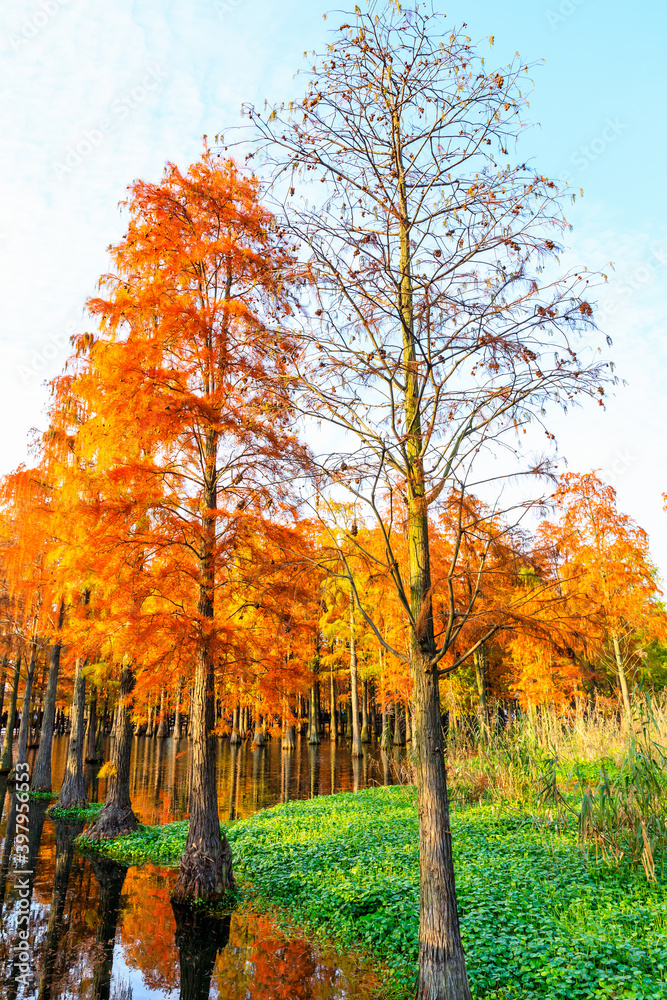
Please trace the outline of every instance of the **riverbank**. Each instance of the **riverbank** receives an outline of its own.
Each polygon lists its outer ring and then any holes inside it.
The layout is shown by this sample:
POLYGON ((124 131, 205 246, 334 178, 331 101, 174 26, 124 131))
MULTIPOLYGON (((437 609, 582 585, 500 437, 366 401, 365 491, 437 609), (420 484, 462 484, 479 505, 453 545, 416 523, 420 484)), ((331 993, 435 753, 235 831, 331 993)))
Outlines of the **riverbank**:
MULTIPOLYGON (((581 854, 574 830, 556 831, 535 822, 528 816, 484 806, 456 812, 452 819, 462 931, 474 995, 497 1000, 544 998, 551 1000, 606 997, 642 1000, 667 997, 667 895, 662 883, 648 884, 641 873, 625 866, 613 867, 581 854)), ((396 992, 409 989, 416 969, 419 895, 418 829, 414 788, 398 786, 289 802, 228 825, 226 831, 234 854, 236 875, 245 897, 284 909, 293 921, 346 948, 363 950, 387 963, 396 992)), ((103 854, 131 864, 177 865, 187 837, 187 822, 147 828, 102 846, 103 854)))

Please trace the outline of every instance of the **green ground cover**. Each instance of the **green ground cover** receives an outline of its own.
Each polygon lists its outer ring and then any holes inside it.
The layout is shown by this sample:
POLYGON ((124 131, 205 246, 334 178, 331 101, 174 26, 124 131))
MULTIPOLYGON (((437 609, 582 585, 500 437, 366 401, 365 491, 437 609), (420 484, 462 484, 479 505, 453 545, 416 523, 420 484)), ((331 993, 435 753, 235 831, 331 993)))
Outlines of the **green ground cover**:
MULTIPOLYGON (((581 855, 574 830, 551 832, 525 816, 479 806, 455 813, 452 819, 462 930, 474 995, 497 1000, 540 998, 667 998, 667 897, 662 883, 648 884, 640 870, 612 866, 581 855)), ((233 823, 226 831, 234 852, 236 873, 245 895, 285 909, 293 920, 348 948, 361 948, 384 959, 396 983, 409 987, 414 976, 417 949, 419 867, 414 789, 394 786, 291 802, 233 823)), ((186 840, 187 823, 178 823, 146 829, 103 846, 104 853, 129 863, 177 864, 186 840)))
POLYGON ((83 809, 65 809, 52 806, 47 810, 47 814, 50 818, 58 820, 95 820, 99 814, 102 808, 104 803, 100 802, 93 802, 83 809))

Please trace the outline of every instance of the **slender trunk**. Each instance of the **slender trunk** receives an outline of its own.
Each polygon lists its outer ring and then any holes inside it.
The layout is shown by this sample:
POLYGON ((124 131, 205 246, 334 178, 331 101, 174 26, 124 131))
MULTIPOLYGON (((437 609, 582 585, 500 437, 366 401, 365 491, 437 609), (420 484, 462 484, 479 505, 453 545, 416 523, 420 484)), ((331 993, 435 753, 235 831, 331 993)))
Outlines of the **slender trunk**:
POLYGON ((132 809, 130 793, 130 764, 132 740, 132 729, 130 721, 131 703, 131 695, 134 685, 134 677, 131 665, 125 663, 122 668, 121 680, 111 739, 110 771, 107 783, 105 803, 96 821, 84 834, 86 839, 97 842, 130 833, 137 828, 138 822, 132 809))
POLYGON ((317 682, 313 682, 310 688, 308 727, 308 744, 316 745, 320 743, 319 727, 317 703, 317 697, 316 686, 317 682))
POLYGON ((484 644, 473 654, 473 658, 479 702, 480 736, 483 742, 488 738, 489 727, 488 710, 486 668, 486 654, 484 644))
POLYGON ((612 630, 611 635, 615 661, 622 695, 624 710, 628 726, 632 726, 632 709, 624 663, 618 636, 615 630, 612 630))
POLYGON ((407 528, 410 572, 410 603, 413 629, 411 659, 417 727, 418 803, 420 851, 420 892, 419 969, 416 1000, 472 1000, 459 928, 455 887, 444 750, 442 735, 438 667, 432 663, 436 650, 432 610, 427 492, 423 461, 423 441, 420 406, 419 360, 415 346, 413 294, 411 271, 411 225, 404 168, 400 115, 398 110, 392 113, 400 210, 400 264, 399 309, 403 326, 403 357, 405 376, 404 412, 406 443, 407 528))
POLYGON ((95 753, 95 748, 97 732, 97 686, 93 684, 89 706, 89 710, 85 740, 85 758, 86 762, 95 762, 96 758, 95 753))
POLYGON ((368 700, 368 679, 362 679, 362 725, 360 737, 362 743, 369 743, 371 740, 369 729, 368 700))
POLYGON ((337 738, 338 720, 338 713, 336 703, 336 687, 333 669, 333 667, 330 673, 330 720, 329 731, 330 741, 335 743, 337 738))
POLYGON ((216 480, 217 476, 217 434, 210 428, 206 436, 206 467, 199 570, 200 574, 198 611, 201 623, 191 713, 192 729, 190 815, 186 848, 180 860, 179 877, 172 894, 172 901, 182 905, 191 905, 196 902, 215 903, 223 900, 230 889, 235 888, 231 851, 225 835, 221 833, 218 811, 216 779, 216 747, 214 735, 214 661, 211 649, 214 611, 215 553, 215 510, 217 502, 216 480))
POLYGON ((381 745, 385 752, 389 750, 393 741, 392 719, 393 713, 393 706, 386 704, 383 709, 382 714, 382 726, 381 745))
POLYGON ((285 699, 283 712, 284 718, 284 731, 282 739, 282 750, 293 750, 295 746, 295 728, 293 722, 290 721, 291 712, 287 700, 285 699))
POLYGON ((84 809, 88 804, 83 773, 84 710, 85 704, 85 677, 83 671, 83 661, 79 658, 76 662, 74 683, 71 728, 65 772, 58 799, 54 807, 61 809, 84 809))
MULTIPOLYGON (((4 707, 5 689, 7 670, 7 655, 4 655, 2 661, 2 667, 0 671, 0 719, 1 721, 4 707)), ((0 723, 0 729, 1 727, 1 722, 0 723)))
POLYGON ((180 677, 177 685, 176 696, 175 713, 174 732, 173 734, 174 740, 179 741, 182 737, 182 726, 181 705, 184 683, 183 679, 180 677))
POLYGON ((149 705, 148 712, 146 732, 145 734, 147 738, 152 737, 154 732, 153 701, 149 705))
POLYGON ((354 602, 354 597, 351 592, 350 599, 350 659, 351 713, 352 757, 361 757, 363 753, 360 739, 358 705, 357 670, 356 636, 354 602))
POLYGON ((230 737, 230 745, 235 746, 241 743, 242 741, 241 735, 239 731, 240 719, 240 707, 238 702, 233 711, 232 726, 232 731, 230 737))
POLYGON ((401 746, 405 744, 403 725, 404 719, 403 712, 403 708, 400 702, 397 699, 394 704, 395 709, 394 732, 393 742, 395 746, 401 746))
POLYGON ((56 707, 57 690, 61 650, 60 635, 64 621, 65 605, 64 599, 61 599, 58 620, 58 628, 56 642, 51 646, 48 678, 39 748, 34 766, 32 778, 32 787, 34 791, 50 792, 52 788, 51 779, 51 759, 56 707))
POLYGON ((8 781, 12 780, 15 774, 16 765, 25 763, 27 743, 30 720, 30 706, 36 660, 37 646, 36 641, 32 641, 32 645, 30 658, 27 670, 22 708, 17 751, 17 761, 10 773, 8 781))
POLYGON ((159 738, 164 738, 168 736, 169 728, 166 716, 165 707, 165 690, 162 686, 160 694, 160 710, 159 723, 156 735, 159 738))

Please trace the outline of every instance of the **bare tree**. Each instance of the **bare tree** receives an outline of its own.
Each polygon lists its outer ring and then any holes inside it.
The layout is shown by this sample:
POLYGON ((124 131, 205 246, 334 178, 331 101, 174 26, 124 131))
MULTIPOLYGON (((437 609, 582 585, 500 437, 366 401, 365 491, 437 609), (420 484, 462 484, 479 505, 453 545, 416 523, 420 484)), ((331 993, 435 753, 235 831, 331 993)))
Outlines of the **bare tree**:
MULTIPOLYGON (((529 424, 542 426, 547 402, 567 406, 575 397, 602 391, 605 365, 574 350, 582 329, 594 329, 585 273, 563 273, 558 266, 559 240, 566 226, 556 185, 524 164, 514 164, 509 149, 520 133, 526 66, 518 62, 490 72, 462 29, 449 30, 439 15, 372 0, 363 13, 358 7, 315 60, 304 99, 292 105, 248 110, 257 138, 256 159, 262 162, 288 231, 299 241, 313 277, 314 298, 297 357, 301 413, 333 424, 335 442, 320 458, 320 487, 333 498, 344 488, 373 512, 385 540, 384 558, 375 562, 393 581, 409 627, 417 731, 421 875, 418 999, 465 1000, 470 994, 457 917, 439 690, 444 657, 450 652, 449 671, 483 645, 488 633, 466 650, 455 646, 479 596, 477 585, 462 605, 454 590, 458 545, 445 583, 450 609, 437 636, 433 613, 428 520, 445 494, 480 488, 473 473, 483 455, 506 447, 508 459, 492 476, 517 472, 518 438, 529 424), (399 557, 406 520, 407 568, 399 557)), ((382 645, 386 641, 356 594, 357 607, 382 645)))

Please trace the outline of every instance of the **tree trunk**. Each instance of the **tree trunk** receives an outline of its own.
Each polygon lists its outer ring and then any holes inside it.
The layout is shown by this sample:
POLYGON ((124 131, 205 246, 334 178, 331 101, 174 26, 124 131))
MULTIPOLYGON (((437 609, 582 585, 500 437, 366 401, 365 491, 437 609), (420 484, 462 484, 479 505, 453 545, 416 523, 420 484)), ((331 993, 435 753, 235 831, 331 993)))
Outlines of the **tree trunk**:
POLYGON ((158 729, 156 734, 157 738, 164 738, 168 736, 169 729, 166 716, 165 707, 165 690, 162 686, 160 694, 160 713, 158 729))
POLYGON ((362 725, 360 737, 362 743, 370 743, 371 739, 369 729, 368 702, 368 679, 362 679, 362 725))
POLYGON ((354 605, 354 597, 351 592, 350 599, 350 674, 351 696, 351 727, 352 745, 351 752, 353 757, 361 757, 363 753, 360 737, 359 726, 357 670, 356 635, 354 605))
POLYGON ((172 901, 184 905, 221 902, 235 885, 232 868, 232 855, 226 836, 222 835, 218 815, 216 776, 216 745, 214 735, 214 662, 210 648, 213 628, 215 568, 215 523, 214 512, 217 502, 217 435, 209 428, 206 437, 206 473, 202 522, 198 611, 201 623, 191 714, 192 729, 190 815, 186 848, 180 860, 179 877, 172 894, 172 901))
POLYGON ((486 669, 486 655, 484 643, 473 655, 473 658, 479 702, 480 735, 482 742, 488 738, 489 730, 486 669))
POLYGON ((174 740, 179 741, 182 737, 182 727, 181 704, 184 685, 184 680, 180 677, 177 686, 175 710, 175 719, 173 736, 174 740))
POLYGON ((153 701, 149 705, 147 719, 147 723, 145 736, 148 738, 152 737, 154 732, 153 711, 153 701))
POLYGON ((312 745, 316 745, 320 743, 318 710, 318 701, 316 687, 318 681, 314 681, 310 689, 308 724, 308 743, 312 745))
POLYGON ((97 686, 93 683, 90 701, 85 740, 85 760, 92 763, 96 762, 96 756, 95 751, 97 731, 97 686))
POLYGON ((402 704, 397 699, 394 704, 395 710, 394 733, 393 742, 395 746, 401 746, 405 744, 406 740, 404 732, 404 728, 405 718, 402 704))
POLYGON ((411 664, 417 727, 417 755, 420 855, 419 971, 416 1000, 472 1000, 459 928, 455 887, 444 751, 442 736, 438 667, 432 663, 436 650, 433 621, 427 491, 422 454, 423 442, 420 405, 419 360, 416 353, 412 275, 411 218, 407 193, 400 118, 401 111, 392 112, 399 203, 400 267, 399 308, 402 324, 405 389, 403 402, 406 442, 407 535, 410 573, 410 606, 412 621, 411 664))
POLYGON ((616 631, 612 630, 611 635, 615 661, 622 695, 625 716, 628 726, 631 727, 632 723, 632 709, 624 663, 619 640, 616 631))
POLYGON ((47 686, 39 747, 33 771, 31 786, 34 791, 47 792, 52 791, 51 774, 51 758, 55 719, 58 678, 59 672, 61 649, 60 635, 64 621, 65 605, 64 599, 61 599, 58 618, 58 638, 51 648, 47 686))
POLYGON ((290 713, 289 704, 285 698, 283 711, 284 719, 284 730, 282 740, 282 750, 293 750, 295 746, 295 728, 292 722, 289 721, 290 713))
MULTIPOLYGON (((4 655, 2 661, 2 667, 0 671, 0 719, 1 721, 4 707, 5 689, 7 670, 7 655, 4 655)), ((0 729, 1 727, 1 722, 0 723, 0 729)))
POLYGON ((130 833, 137 828, 138 822, 132 808, 130 793, 130 766, 132 739, 132 729, 130 719, 131 695, 134 685, 134 677, 131 665, 124 664, 122 668, 121 681, 111 737, 110 773, 107 782, 105 803, 96 821, 84 834, 85 839, 97 842, 130 833))
POLYGON ((329 735, 330 741, 335 743, 337 738, 337 719, 338 713, 336 703, 336 688, 333 667, 330 673, 330 712, 329 735))
POLYGON ((35 640, 32 643, 31 653, 26 676, 17 751, 17 762, 12 768, 8 777, 9 782, 15 780, 16 765, 25 763, 28 734, 30 722, 30 706, 36 660, 37 644, 35 640))
POLYGON ((238 702, 233 711, 232 726, 232 731, 230 737, 230 745, 235 746, 239 745, 243 740, 239 731, 240 721, 240 707, 238 702))
POLYGON ((74 683, 71 728, 65 772, 58 800, 55 804, 55 808, 62 809, 84 809, 88 804, 83 773, 84 710, 85 704, 85 677, 83 671, 83 661, 79 658, 76 662, 74 683))
POLYGON ((393 741, 393 736, 391 724, 391 714, 389 706, 385 705, 382 711, 382 723, 381 746, 383 750, 388 751, 393 741))

